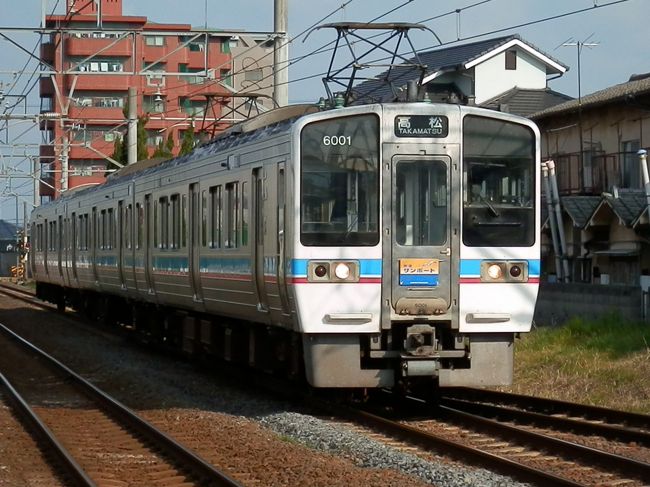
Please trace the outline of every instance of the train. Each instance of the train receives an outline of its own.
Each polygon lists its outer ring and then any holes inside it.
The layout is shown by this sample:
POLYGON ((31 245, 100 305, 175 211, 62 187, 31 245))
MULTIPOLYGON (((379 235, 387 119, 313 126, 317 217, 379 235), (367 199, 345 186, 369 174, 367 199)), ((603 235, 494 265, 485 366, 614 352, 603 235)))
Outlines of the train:
POLYGON ((224 360, 305 380, 314 388, 361 389, 508 385, 513 381, 513 351, 516 335, 530 331, 540 278, 540 135, 533 121, 513 115, 466 105, 417 102, 392 102, 324 109, 314 105, 296 105, 274 110, 231 128, 188 154, 165 161, 142 161, 119 170, 99 185, 70 192, 33 210, 30 222, 31 246, 29 259, 39 298, 123 326, 144 339, 210 360, 224 360))

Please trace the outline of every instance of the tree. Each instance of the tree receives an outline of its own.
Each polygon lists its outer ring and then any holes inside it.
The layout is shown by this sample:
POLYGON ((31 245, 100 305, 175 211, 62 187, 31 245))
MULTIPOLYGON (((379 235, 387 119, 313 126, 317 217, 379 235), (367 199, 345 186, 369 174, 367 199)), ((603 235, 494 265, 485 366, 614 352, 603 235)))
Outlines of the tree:
MULTIPOLYGON (((137 123, 137 140, 136 161, 148 159, 147 139, 147 135, 145 127, 149 119, 147 115, 138 117, 137 123)), ((116 161, 126 165, 128 161, 128 124, 127 129, 121 138, 117 137, 114 144, 114 150, 111 156, 116 161)), ((128 120, 128 103, 123 110, 124 115, 128 120)))
POLYGON ((184 155, 190 153, 194 148, 194 142, 195 144, 194 135, 194 125, 193 122, 185 132, 181 144, 179 155, 184 155))
POLYGON ((171 132, 168 136, 166 141, 161 140, 153 154, 154 158, 158 157, 163 158, 169 158, 173 157, 173 153, 174 143, 171 132))

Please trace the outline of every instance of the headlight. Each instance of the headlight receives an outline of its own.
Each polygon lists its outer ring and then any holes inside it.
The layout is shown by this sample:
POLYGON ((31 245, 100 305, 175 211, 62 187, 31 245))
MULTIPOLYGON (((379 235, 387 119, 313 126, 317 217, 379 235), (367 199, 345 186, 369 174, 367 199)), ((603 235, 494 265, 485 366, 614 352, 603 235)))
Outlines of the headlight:
POLYGON ((336 265, 334 273, 337 278, 341 280, 347 280, 349 277, 351 273, 350 269, 348 265, 344 263, 340 263, 336 265))
POLYGON ((308 264, 308 273, 307 277, 309 282, 358 282, 360 277, 358 261, 310 261, 308 264))
POLYGON ((484 261, 481 262, 480 277, 482 282, 528 282, 528 265, 527 261, 484 261))
POLYGON ((493 280, 498 280, 502 278, 503 277, 503 273, 501 267, 497 264, 492 264, 488 267, 487 272, 488 276, 493 280))

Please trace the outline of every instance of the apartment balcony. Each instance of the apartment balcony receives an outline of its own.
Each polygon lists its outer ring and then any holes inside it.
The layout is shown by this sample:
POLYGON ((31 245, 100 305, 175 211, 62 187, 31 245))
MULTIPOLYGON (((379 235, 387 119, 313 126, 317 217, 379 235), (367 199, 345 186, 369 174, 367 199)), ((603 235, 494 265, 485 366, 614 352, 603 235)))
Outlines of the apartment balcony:
POLYGON ((107 47, 115 41, 115 38, 94 38, 84 37, 80 38, 74 37, 68 37, 65 42, 65 54, 68 56, 80 56, 87 57, 96 53, 103 49, 100 56, 123 57, 131 57, 133 50, 132 39, 128 38, 120 40, 114 45, 107 47))
POLYGON ((624 188, 642 188, 641 171, 637 154, 632 152, 604 153, 597 153, 586 151, 582 153, 576 153, 553 155, 552 158, 556 164, 557 181, 560 194, 565 195, 599 195, 603 192, 610 192, 613 187, 624 188))
POLYGON ((54 162, 55 154, 55 149, 53 145, 39 145, 39 158, 40 162, 44 164, 48 164, 54 162))
POLYGON ((105 176, 105 172, 100 173, 95 173, 90 176, 83 176, 69 175, 68 184, 68 189, 93 186, 100 184, 106 181, 105 176))
POLYGON ((119 107, 105 107, 85 106, 71 105, 69 111, 69 118, 77 120, 113 121, 117 124, 123 122, 125 119, 123 109, 119 107))
MULTIPOLYGON (((91 91, 128 91, 129 86, 137 86, 133 80, 133 76, 126 74, 105 74, 101 73, 95 74, 79 73, 75 87, 75 90, 80 91, 86 90, 91 91)), ((65 85, 65 89, 69 91, 72 87, 75 74, 66 75, 65 85)))
POLYGON ((50 77, 41 77, 39 80, 39 92, 41 97, 53 97, 55 93, 53 82, 50 77))
POLYGON ((54 62, 56 49, 54 44, 50 42, 41 44, 40 51, 40 58, 46 62, 51 64, 54 62))
MULTIPOLYGON (((91 159, 99 157, 99 154, 87 147, 83 146, 71 145, 69 152, 69 157, 72 159, 91 159)), ((114 149, 114 143, 109 143, 93 141, 93 142, 88 144, 98 151, 107 156, 109 156, 113 153, 114 149)))
POLYGON ((55 188, 54 190, 55 182, 54 177, 50 176, 41 177, 41 181, 39 184, 39 195, 43 197, 44 196, 54 198, 55 196, 55 188))

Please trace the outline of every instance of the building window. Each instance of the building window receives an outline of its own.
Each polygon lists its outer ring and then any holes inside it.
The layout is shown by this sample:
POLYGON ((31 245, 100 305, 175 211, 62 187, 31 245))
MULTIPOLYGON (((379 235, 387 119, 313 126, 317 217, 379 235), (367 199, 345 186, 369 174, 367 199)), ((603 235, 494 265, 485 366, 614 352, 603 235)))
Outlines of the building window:
POLYGON ((145 36, 145 44, 148 46, 164 46, 165 44, 165 37, 163 36, 145 36))
POLYGON ((83 59, 71 59, 70 64, 74 66, 74 70, 81 72, 124 72, 124 60, 94 57, 92 61, 88 61, 80 63, 83 59))
POLYGON ((516 70, 517 68, 517 51, 515 50, 509 50, 505 52, 505 69, 508 70, 516 70))
POLYGON ((179 104, 183 112, 187 113, 189 115, 203 115, 206 109, 206 101, 201 101, 191 100, 186 97, 179 97, 179 104))
POLYGON ((147 130, 147 145, 150 146, 156 147, 163 143, 164 143, 164 137, 162 133, 157 130, 147 130))
POLYGON ((635 140, 622 141, 621 146, 621 157, 622 161, 621 168, 622 173, 621 178, 622 187, 627 188, 638 188, 642 187, 641 183, 639 159, 637 153, 640 148, 640 141, 637 139, 635 140))
POLYGON ((229 53, 231 52, 231 48, 230 41, 231 40, 225 39, 221 42, 221 52, 224 53, 229 53))

